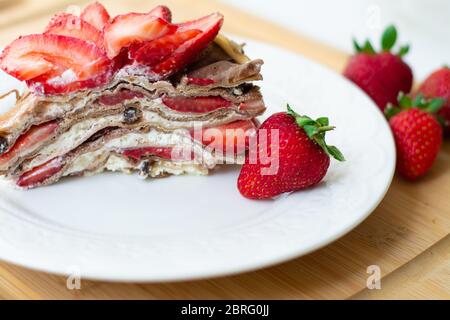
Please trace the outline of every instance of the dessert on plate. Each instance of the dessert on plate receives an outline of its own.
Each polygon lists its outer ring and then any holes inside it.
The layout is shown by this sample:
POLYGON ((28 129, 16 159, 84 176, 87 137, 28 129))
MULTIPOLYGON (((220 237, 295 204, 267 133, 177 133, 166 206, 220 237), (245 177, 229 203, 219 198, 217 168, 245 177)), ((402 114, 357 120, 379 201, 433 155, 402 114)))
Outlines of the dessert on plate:
POLYGON ((66 176, 86 176, 106 171, 137 172, 144 177, 189 174, 206 174, 220 164, 237 162, 245 152, 245 141, 257 126, 256 117, 266 110, 259 88, 251 83, 263 79, 260 73, 263 60, 250 60, 244 53, 242 47, 219 33, 223 22, 223 16, 218 12, 190 22, 174 23, 167 7, 159 6, 147 13, 129 13, 112 18, 102 4, 94 3, 84 9, 80 15, 61 13, 53 17, 43 33, 20 37, 5 48, 0 57, 0 68, 12 76, 26 82, 28 90, 18 99, 14 108, 0 116, 0 174, 25 189, 51 184, 66 176))

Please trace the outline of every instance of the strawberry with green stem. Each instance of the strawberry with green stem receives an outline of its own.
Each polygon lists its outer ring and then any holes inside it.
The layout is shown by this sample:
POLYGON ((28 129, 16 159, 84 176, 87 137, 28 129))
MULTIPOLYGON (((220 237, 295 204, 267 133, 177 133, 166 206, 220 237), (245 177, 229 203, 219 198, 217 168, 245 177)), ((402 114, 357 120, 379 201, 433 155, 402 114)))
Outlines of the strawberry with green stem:
POLYGON ((398 106, 389 105, 385 112, 390 124, 395 140, 397 152, 397 170, 401 175, 410 180, 415 180, 425 175, 432 166, 439 152, 442 142, 442 129, 439 123, 433 114, 439 111, 445 101, 441 99, 426 100, 421 94, 414 99, 401 93, 398 99, 398 106))
POLYGON ((257 131, 257 163, 250 162, 250 155, 247 155, 246 162, 243 167, 238 180, 238 189, 244 197, 256 200, 271 199, 282 194, 297 191, 314 186, 321 182, 327 173, 330 163, 330 156, 339 161, 345 161, 344 156, 336 147, 327 145, 325 138, 325 133, 335 129, 329 123, 329 119, 324 117, 314 120, 309 117, 299 115, 288 106, 288 111, 275 114, 268 118, 257 131), (267 169, 266 158, 278 161, 277 170, 265 175, 263 169, 267 169), (261 136, 267 134, 267 139, 261 136), (275 133, 278 137, 273 136, 275 133))
POLYGON ((346 77, 357 85, 370 96, 383 112, 388 103, 395 103, 400 92, 410 93, 413 82, 413 74, 411 68, 403 61, 403 57, 409 52, 409 45, 403 46, 395 53, 391 53, 397 40, 397 31, 395 27, 391 25, 384 32, 381 43, 382 51, 377 53, 372 44, 368 40, 361 46, 355 39, 353 41, 356 53, 351 59, 344 72, 344 76, 346 77))

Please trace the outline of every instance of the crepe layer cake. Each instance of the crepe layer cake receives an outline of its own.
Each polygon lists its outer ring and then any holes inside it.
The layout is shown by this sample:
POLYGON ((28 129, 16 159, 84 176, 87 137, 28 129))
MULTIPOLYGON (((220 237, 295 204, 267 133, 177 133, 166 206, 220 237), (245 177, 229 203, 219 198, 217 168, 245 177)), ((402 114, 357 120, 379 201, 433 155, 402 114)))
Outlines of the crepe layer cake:
POLYGON ((104 171, 137 172, 143 177, 157 177, 186 174, 206 175, 219 164, 239 162, 245 153, 249 137, 257 127, 256 117, 265 112, 265 105, 259 88, 252 83, 261 80, 262 60, 251 60, 243 53, 243 47, 220 34, 224 16, 218 13, 185 23, 173 23, 171 12, 167 7, 159 6, 147 13, 129 13, 112 18, 101 4, 93 3, 78 14, 60 13, 51 20, 44 33, 20 37, 5 48, 0 58, 0 66, 5 72, 26 83, 28 88, 11 110, 0 116, 0 174, 22 188, 28 189, 54 183, 63 177, 93 175, 104 171))

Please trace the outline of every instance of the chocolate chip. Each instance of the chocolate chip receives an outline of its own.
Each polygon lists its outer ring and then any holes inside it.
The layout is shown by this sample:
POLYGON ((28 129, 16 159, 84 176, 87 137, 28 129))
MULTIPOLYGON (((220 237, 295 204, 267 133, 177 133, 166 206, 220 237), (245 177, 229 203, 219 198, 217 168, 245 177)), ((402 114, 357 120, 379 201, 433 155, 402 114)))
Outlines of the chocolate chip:
POLYGON ((150 172, 151 166, 151 162, 148 160, 146 160, 141 163, 139 167, 141 177, 142 176, 148 176, 150 172))
POLYGON ((248 92, 254 88, 254 85, 250 83, 245 83, 239 86, 240 91, 241 90, 243 94, 247 94, 248 92))
POLYGON ((0 137, 0 154, 1 154, 5 153, 8 149, 9 145, 7 139, 4 137, 0 137))
POLYGON ((132 107, 130 107, 125 110, 123 115, 124 117, 124 122, 128 124, 132 124, 138 121, 140 117, 139 112, 136 108, 132 107))

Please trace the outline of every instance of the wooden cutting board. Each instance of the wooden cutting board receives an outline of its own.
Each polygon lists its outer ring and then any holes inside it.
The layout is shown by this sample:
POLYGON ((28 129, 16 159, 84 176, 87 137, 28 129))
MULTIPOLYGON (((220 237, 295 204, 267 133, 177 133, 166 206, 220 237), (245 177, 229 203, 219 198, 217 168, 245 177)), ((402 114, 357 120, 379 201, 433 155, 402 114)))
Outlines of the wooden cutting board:
MULTIPOLYGON (((83 281, 81 290, 69 291, 66 287, 66 279, 29 270, 0 262, 0 298, 37 299, 88 299, 92 298, 115 299, 300 299, 423 298, 450 299, 450 144, 446 142, 436 164, 429 175, 418 183, 412 183, 396 178, 383 202, 368 219, 348 235, 325 248, 312 254, 271 268, 236 276, 200 281, 158 284, 115 284, 100 282, 83 281), (370 264, 380 266, 382 275, 381 290, 366 290, 367 268, 370 264)), ((271 43, 294 51, 340 72, 348 59, 347 54, 317 42, 302 35, 288 30, 219 2, 203 0, 192 1, 186 0, 152 1, 129 0, 123 1, 104 0, 104 4, 114 14, 132 11, 147 11, 154 5, 163 2, 173 9, 176 20, 188 19, 215 11, 221 11, 227 19, 223 29, 230 33, 271 43)), ((42 29, 53 13, 64 10, 69 4, 83 5, 87 1, 61 0, 19 1, 4 2, 0 7, 0 45, 4 45, 22 34, 37 32, 42 29)))

